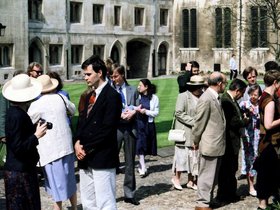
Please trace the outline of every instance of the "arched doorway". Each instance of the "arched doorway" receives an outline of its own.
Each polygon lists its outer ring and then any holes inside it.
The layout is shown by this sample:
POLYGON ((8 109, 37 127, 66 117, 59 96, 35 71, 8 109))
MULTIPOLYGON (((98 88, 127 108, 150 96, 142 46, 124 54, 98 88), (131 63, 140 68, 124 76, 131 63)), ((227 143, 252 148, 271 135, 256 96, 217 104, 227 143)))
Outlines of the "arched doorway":
POLYGON ((167 58, 167 49, 165 45, 163 44, 162 43, 159 47, 158 54, 158 75, 166 75, 167 58))
POLYGON ((149 63, 150 55, 150 41, 146 40, 132 40, 127 43, 127 67, 128 65, 127 73, 127 77, 130 78, 146 78, 147 76, 149 63))
POLYGON ((33 62, 37 62, 41 64, 42 66, 43 64, 42 48, 38 46, 38 44, 36 40, 32 42, 29 47, 29 63, 33 62))
POLYGON ((120 64, 120 55, 119 50, 116 45, 114 45, 111 51, 111 55, 110 56, 113 60, 115 62, 120 64))

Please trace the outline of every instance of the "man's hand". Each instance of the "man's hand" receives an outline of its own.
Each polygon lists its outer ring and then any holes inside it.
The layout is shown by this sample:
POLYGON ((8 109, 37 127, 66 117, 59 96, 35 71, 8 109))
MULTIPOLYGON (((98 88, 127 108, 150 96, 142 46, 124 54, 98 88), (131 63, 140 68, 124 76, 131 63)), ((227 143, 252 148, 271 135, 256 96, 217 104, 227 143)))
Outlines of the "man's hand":
POLYGON ((83 160, 85 158, 86 154, 83 148, 83 145, 80 144, 80 140, 78 140, 75 144, 74 148, 75 150, 76 158, 77 156, 78 160, 83 160))
POLYGON ((187 63, 187 64, 185 68, 186 71, 191 71, 192 64, 191 63, 187 63))
POLYGON ((121 114, 121 118, 128 121, 131 120, 136 113, 136 111, 134 110, 127 110, 121 114))

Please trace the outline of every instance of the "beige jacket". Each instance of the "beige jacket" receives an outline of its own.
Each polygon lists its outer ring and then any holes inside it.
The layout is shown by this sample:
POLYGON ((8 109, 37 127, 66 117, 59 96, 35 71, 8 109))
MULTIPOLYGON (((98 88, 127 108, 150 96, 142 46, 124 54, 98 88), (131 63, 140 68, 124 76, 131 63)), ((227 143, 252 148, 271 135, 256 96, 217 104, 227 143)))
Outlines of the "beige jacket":
POLYGON ((224 114, 220 104, 214 94, 208 88, 202 95, 199 99, 196 110, 196 113, 194 125, 192 129, 192 134, 191 139, 195 145, 199 145, 199 150, 201 154, 205 156, 216 157, 224 155, 225 149, 225 134, 226 122, 224 114))
POLYGON ((175 127, 177 129, 184 129, 185 131, 185 137, 186 139, 185 146, 189 146, 187 147, 193 146, 193 141, 191 141, 191 138, 192 128, 194 124, 194 119, 196 106, 197 104, 197 100, 194 100, 194 96, 188 91, 187 91, 178 95, 177 102, 176 101, 175 118, 176 116, 175 127))

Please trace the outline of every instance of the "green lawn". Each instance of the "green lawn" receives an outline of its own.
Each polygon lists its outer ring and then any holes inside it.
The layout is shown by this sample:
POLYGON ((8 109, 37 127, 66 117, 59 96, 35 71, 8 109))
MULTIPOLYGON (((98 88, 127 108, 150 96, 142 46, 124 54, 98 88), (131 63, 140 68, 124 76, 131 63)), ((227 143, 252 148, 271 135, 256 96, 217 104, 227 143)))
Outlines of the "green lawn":
MULTIPOLYGON (((157 95, 160 101, 160 113, 158 117, 156 117, 157 137, 158 143, 158 147, 164 147, 169 145, 173 145, 173 143, 167 140, 168 132, 171 126, 172 122, 172 118, 178 93, 178 87, 177 82, 175 78, 162 79, 158 78, 151 81, 157 86, 157 95)), ((82 82, 80 83, 71 83, 65 84, 65 89, 69 92, 71 99, 77 107, 80 95, 86 88, 86 84, 82 82)), ((137 86, 140 80, 129 80, 129 85, 137 86)), ((76 123, 77 119, 77 111, 73 120, 74 128, 76 123)), ((263 84, 263 80, 259 80, 257 84, 263 84)), ((229 83, 230 85, 230 80, 229 83)))
MULTIPOLYGON (((158 142, 158 147, 162 147, 174 144, 170 142, 167 139, 168 132, 171 126, 173 113, 174 111, 176 100, 178 93, 178 87, 177 83, 176 78, 169 78, 167 79, 156 79, 151 81, 157 86, 157 95, 160 101, 160 113, 158 117, 156 117, 157 136, 158 142)), ((77 108, 80 95, 86 88, 86 84, 82 82, 80 83, 65 83, 64 89, 70 93, 71 101, 75 103, 77 108)), ((129 80, 129 85, 137 86, 140 80, 129 80)), ((73 120, 74 128, 77 121, 77 111, 73 120)))

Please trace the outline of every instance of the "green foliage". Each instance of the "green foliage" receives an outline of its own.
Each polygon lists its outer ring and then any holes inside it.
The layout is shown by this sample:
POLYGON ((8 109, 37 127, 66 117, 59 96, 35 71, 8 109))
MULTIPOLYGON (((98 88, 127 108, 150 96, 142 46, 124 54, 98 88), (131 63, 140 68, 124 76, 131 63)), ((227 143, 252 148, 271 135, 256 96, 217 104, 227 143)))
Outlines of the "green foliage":
POLYGON ((272 204, 272 208, 276 210, 280 210, 280 203, 278 202, 272 204))

